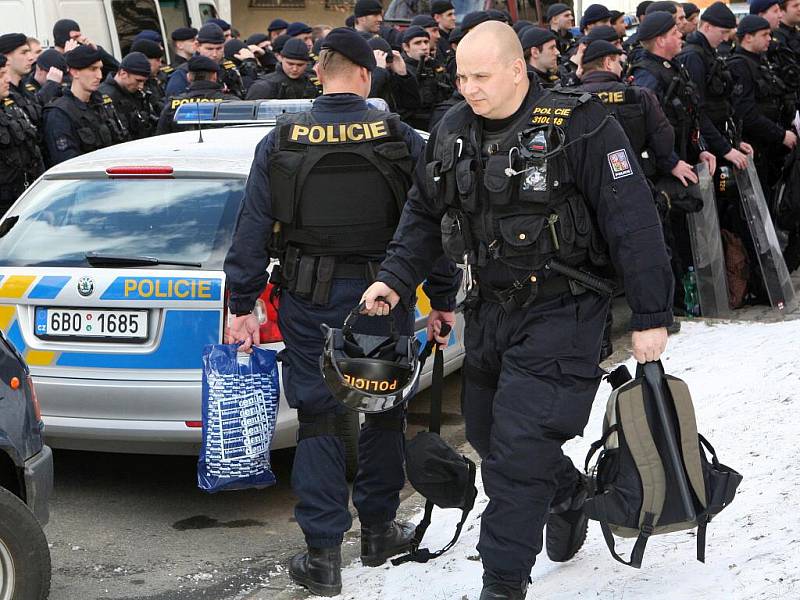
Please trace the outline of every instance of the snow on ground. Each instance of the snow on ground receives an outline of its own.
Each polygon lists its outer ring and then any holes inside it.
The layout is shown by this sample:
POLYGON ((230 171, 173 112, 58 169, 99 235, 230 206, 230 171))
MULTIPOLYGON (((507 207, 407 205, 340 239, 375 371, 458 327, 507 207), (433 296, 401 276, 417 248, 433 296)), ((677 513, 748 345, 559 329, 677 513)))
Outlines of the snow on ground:
MULTIPOLYGON (((797 350, 800 337, 800 320, 773 324, 729 323, 710 325, 699 322, 684 322, 681 333, 671 338, 664 360, 666 371, 686 380, 694 398, 699 430, 713 443, 721 461, 745 476, 734 502, 709 524, 706 564, 696 562, 694 532, 681 532, 651 537, 641 571, 624 566, 611 558, 596 522, 591 521, 587 543, 574 560, 561 564, 550 563, 543 551, 531 574, 533 582, 526 597, 563 600, 579 598, 622 599, 800 599, 800 518, 797 505, 800 486, 800 354, 797 350)), ((482 568, 476 550, 480 515, 487 501, 478 481, 480 495, 458 544, 443 556, 428 563, 368 569, 355 562, 343 571, 343 600, 477 600, 480 593, 482 568)), ((600 437, 602 415, 611 386, 602 383, 584 438, 576 438, 564 447, 577 465, 582 465, 590 442, 600 437)), ((423 545, 436 550, 450 540, 460 511, 436 511, 423 545)), ((631 540, 618 540, 617 548, 627 551, 631 546, 631 540)), ((635 364, 632 359, 627 366, 633 373, 635 364)))

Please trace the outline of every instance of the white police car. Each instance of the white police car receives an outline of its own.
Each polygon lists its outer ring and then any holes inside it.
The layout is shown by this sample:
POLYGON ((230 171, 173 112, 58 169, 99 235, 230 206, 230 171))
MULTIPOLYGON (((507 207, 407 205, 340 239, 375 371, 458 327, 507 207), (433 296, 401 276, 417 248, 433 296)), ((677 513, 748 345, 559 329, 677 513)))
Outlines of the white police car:
MULTIPOLYGON (((0 224, 0 328, 29 363, 41 405, 47 443, 57 448, 152 453, 195 454, 201 438, 201 353, 204 345, 222 342, 227 316, 223 266, 256 144, 268 133, 274 120, 253 125, 208 129, 178 133, 126 143, 78 157, 52 168, 23 194, 0 224)), ((266 289, 258 305, 262 342, 277 350, 283 345, 266 289)), ((273 449, 295 445, 296 414, 282 400, 273 449)), ((242 122, 268 118, 267 103, 233 102, 231 121, 242 122)), ((192 122, 221 123, 226 103, 188 106, 192 122)), ((445 355, 447 372, 459 369, 463 357, 460 319, 445 355)), ((417 326, 422 337, 430 302, 420 293, 417 326)), ((430 384, 430 360, 422 379, 422 386, 430 384)))

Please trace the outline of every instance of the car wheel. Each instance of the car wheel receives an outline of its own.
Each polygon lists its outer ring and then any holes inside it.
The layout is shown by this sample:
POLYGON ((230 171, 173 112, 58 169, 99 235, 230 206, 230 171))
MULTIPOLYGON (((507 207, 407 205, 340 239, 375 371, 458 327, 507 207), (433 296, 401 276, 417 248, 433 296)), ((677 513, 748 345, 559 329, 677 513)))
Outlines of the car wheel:
POLYGON ((337 419, 337 435, 342 441, 345 447, 346 475, 348 481, 354 481, 358 467, 358 443, 360 432, 360 417, 359 413, 349 410, 337 419))
POLYGON ((4 488, 0 488, 0 600, 45 600, 49 594, 51 575, 51 565, 48 544, 41 526, 29 508, 16 496, 4 488))

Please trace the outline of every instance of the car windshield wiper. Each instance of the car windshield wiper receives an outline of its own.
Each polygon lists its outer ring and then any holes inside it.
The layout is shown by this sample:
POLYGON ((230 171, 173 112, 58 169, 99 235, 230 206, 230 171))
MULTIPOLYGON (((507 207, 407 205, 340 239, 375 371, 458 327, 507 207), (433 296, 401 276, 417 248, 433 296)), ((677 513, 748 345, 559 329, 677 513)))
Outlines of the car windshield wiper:
POLYGON ((104 254, 93 252, 88 252, 84 255, 88 263, 93 266, 116 266, 120 265, 129 266, 141 266, 160 265, 183 266, 200 268, 202 265, 198 262, 173 261, 169 260, 163 261, 155 257, 143 256, 125 256, 104 254))

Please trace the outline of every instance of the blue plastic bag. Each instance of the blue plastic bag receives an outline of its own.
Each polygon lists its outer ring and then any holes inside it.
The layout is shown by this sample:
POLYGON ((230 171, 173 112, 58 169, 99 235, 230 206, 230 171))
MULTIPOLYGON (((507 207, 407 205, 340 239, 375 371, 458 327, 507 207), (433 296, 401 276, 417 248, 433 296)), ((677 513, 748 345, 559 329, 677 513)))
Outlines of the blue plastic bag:
POLYGON ((280 396, 277 352, 253 347, 252 354, 237 354, 238 345, 207 345, 203 351, 202 410, 202 446, 197 468, 198 486, 207 492, 253 488, 264 488, 275 483, 276 479, 270 468, 269 450, 275 428, 280 396))

